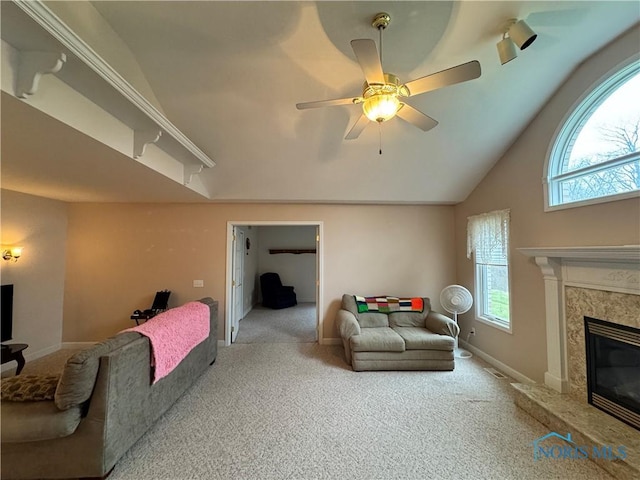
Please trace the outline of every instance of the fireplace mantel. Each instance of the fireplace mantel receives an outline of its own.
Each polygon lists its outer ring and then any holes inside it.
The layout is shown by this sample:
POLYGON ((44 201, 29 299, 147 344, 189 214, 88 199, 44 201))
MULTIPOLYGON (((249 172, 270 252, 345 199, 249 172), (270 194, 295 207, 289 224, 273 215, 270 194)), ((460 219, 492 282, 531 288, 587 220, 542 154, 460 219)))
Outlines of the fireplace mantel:
POLYGON ((545 384, 558 392, 567 393, 569 389, 568 377, 567 336, 564 291, 566 286, 572 286, 640 295, 640 245, 626 245, 622 246, 550 247, 517 248, 520 253, 534 258, 542 273, 545 285, 545 301, 547 348, 547 371, 545 375, 545 384))
POLYGON ((562 259, 578 259, 594 261, 606 261, 640 263, 640 245, 625 245, 623 246, 600 246, 578 247, 546 247, 518 248, 518 251, 530 257, 542 257, 562 259))

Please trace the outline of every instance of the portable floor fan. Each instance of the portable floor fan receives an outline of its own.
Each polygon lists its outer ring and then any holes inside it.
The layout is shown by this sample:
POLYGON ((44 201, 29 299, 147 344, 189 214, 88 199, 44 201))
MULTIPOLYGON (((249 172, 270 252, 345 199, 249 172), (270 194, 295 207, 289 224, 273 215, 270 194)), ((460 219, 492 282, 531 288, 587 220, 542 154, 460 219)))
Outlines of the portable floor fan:
MULTIPOLYGON (((460 285, 449 285, 443 289, 440 295, 440 302, 443 308, 448 312, 454 314, 454 320, 457 325, 457 316, 468 311, 471 307, 473 303, 473 299, 471 294, 468 289, 460 285)), ((458 348, 458 337, 456 337, 455 342, 456 356, 463 358, 468 358, 472 356, 470 352, 458 348)))

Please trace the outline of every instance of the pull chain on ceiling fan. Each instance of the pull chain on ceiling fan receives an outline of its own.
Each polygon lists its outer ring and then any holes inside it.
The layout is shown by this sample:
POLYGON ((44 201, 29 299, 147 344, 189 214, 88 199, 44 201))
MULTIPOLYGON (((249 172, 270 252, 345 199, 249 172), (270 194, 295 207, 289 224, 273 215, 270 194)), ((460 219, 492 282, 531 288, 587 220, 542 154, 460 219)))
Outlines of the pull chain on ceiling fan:
POLYGON ((402 84, 396 75, 384 72, 382 66, 382 32, 389 24, 391 19, 389 14, 381 12, 374 17, 371 25, 379 31, 380 54, 378 52, 374 41, 370 39, 353 39, 351 44, 357 60, 360 65, 366 80, 364 84, 361 96, 303 103, 295 105, 299 110, 322 107, 355 104, 362 105, 362 114, 347 134, 345 139, 357 139, 370 121, 380 124, 396 116, 425 131, 435 128, 438 122, 405 102, 407 98, 458 83, 478 78, 482 72, 478 61, 473 61, 402 84))

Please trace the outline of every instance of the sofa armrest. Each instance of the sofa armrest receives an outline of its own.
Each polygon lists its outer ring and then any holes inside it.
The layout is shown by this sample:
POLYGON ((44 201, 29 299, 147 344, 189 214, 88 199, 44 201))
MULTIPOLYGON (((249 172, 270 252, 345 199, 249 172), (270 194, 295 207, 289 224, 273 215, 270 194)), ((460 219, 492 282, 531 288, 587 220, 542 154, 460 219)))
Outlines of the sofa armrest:
POLYGON ((460 331, 459 327, 455 321, 448 317, 440 313, 434 311, 430 311, 425 320, 425 327, 432 332, 442 335, 446 335, 455 338, 457 337, 460 331))
POLYGON ((359 335, 361 332, 361 328, 355 316, 350 312, 341 308, 336 315, 336 323, 342 339, 345 355, 347 363, 351 365, 352 361, 350 338, 355 335, 359 335))
POLYGON ((346 310, 340 309, 337 314, 336 319, 337 325, 341 336, 343 340, 348 340, 351 336, 360 334, 361 330, 360 326, 357 320, 354 315, 350 312, 346 310))
POLYGON ((55 439, 68 436, 75 432, 81 421, 81 406, 77 405, 64 410, 58 409, 53 400, 29 401, 1 401, 1 443, 12 443, 35 442, 55 439))

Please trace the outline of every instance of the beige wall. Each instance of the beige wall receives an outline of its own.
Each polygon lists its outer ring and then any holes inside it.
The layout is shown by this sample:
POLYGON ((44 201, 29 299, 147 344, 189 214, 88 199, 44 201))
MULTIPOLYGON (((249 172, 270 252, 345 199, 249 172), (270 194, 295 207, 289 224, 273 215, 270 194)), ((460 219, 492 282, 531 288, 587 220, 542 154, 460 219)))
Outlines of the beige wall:
MULTIPOLYGON (((316 226, 308 226, 262 226, 258 227, 259 237, 258 247, 259 253, 258 273, 277 272, 283 284, 294 286, 298 302, 316 302, 316 255, 310 254, 269 254, 270 249, 294 248, 299 249, 316 249, 316 226)), ((262 301, 262 295, 260 291, 260 298, 262 301)))
POLYGON ((638 51, 638 27, 584 63, 558 91, 469 197, 456 207, 456 239, 457 280, 474 292, 473 263, 466 258, 466 220, 468 216, 498 209, 511 208, 511 272, 512 334, 502 332, 475 320, 472 311, 460 317, 461 338, 466 339, 470 327, 476 327, 477 335, 471 338, 471 344, 498 360, 532 379, 542 382, 546 366, 546 343, 543 277, 533 260, 517 252, 518 247, 615 245, 640 244, 640 202, 638 198, 596 205, 544 213, 542 178, 547 151, 557 128, 580 96, 609 71, 638 51))
MULTIPOLYGON (((24 352, 27 359, 39 357, 58 349, 62 338, 63 314, 63 302, 67 225, 67 207, 65 203, 10 191, 1 190, 1 203, 2 245, 23 246, 23 255, 16 263, 0 260, 0 272, 2 284, 14 284, 13 338, 11 343, 27 343, 30 347, 24 352)), ((16 364, 13 362, 2 367, 15 368, 16 364)))
MULTIPOLYGON (((454 209, 450 206, 402 206, 219 204, 71 204, 69 208, 68 256, 65 295, 64 341, 92 341, 101 339, 131 325, 130 314, 135 309, 150 306, 155 291, 166 288, 173 292, 170 306, 207 295, 220 301, 220 312, 225 312, 226 244, 227 222, 278 221, 319 221, 324 225, 324 294, 322 299, 323 339, 337 338, 333 319, 343 293, 414 295, 429 295, 437 308, 440 289, 455 281, 454 232, 454 209), (191 287, 193 279, 204 279, 205 288, 191 287)), ((219 339, 224 335, 224 313, 219 318, 219 339)))

